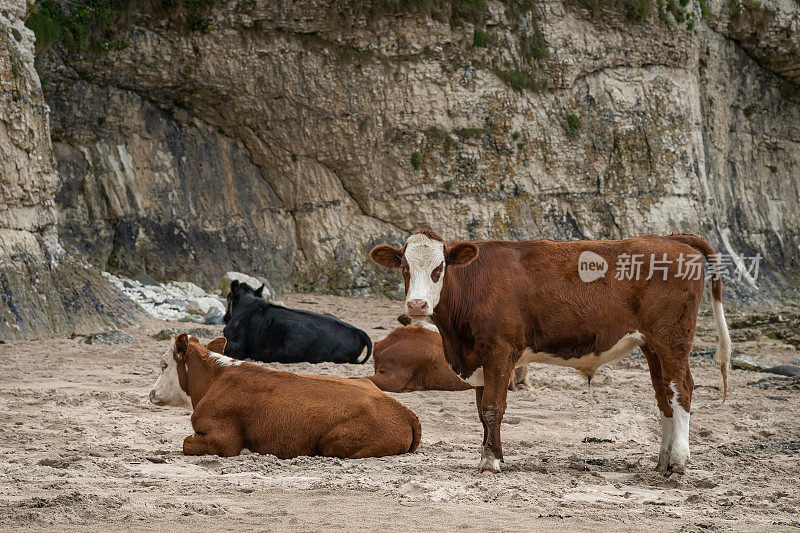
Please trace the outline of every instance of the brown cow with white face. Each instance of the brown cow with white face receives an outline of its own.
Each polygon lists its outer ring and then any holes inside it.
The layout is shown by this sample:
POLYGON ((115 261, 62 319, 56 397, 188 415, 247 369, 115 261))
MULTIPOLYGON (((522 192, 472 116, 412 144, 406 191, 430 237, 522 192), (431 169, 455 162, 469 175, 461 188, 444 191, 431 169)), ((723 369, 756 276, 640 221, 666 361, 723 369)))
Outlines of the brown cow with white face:
POLYGON ((221 355, 225 345, 225 338, 217 339, 204 348, 195 337, 183 334, 176 337, 161 359, 161 373, 150 393, 150 399, 153 404, 187 407, 193 410, 191 421, 195 433, 183 440, 184 455, 216 454, 222 456, 238 455, 244 449, 281 458, 316 455, 349 458, 378 457, 415 451, 420 441, 421 425, 412 411, 381 391, 368 380, 351 380, 322 376, 306 376, 267 369, 256 364, 237 360, 221 355))
MULTIPOLYGON (((702 255, 711 260, 715 251, 705 240, 693 235, 648 236, 616 241, 584 241, 558 242, 547 240, 516 242, 499 241, 446 243, 438 234, 425 230, 410 235, 402 249, 386 245, 374 247, 370 256, 378 265, 401 270, 405 282, 406 312, 413 317, 428 318, 440 329, 446 359, 456 373, 476 388, 476 403, 484 431, 480 471, 499 473, 502 456, 500 425, 506 405, 507 384, 514 368, 533 361, 574 367, 591 379, 598 366, 626 355, 640 346, 647 359, 662 421, 662 442, 657 469, 668 474, 684 472, 689 456, 689 415, 693 382, 688 363, 704 281, 701 258, 698 278, 681 277, 681 257, 702 255), (583 282, 579 274, 579 258, 585 253, 614 266, 621 257, 656 257, 668 264, 657 277, 601 275, 583 282)), ((720 341, 716 357, 723 375, 723 399, 726 392, 731 346, 721 301, 721 284, 718 276, 712 281, 713 309, 720 341)))

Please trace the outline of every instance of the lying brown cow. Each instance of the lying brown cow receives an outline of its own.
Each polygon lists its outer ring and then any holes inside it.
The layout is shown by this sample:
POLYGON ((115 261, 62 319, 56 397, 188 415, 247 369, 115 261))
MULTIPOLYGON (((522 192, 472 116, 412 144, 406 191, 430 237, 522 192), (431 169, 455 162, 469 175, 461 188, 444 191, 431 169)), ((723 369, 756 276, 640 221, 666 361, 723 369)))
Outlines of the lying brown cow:
MULTIPOLYGON (((534 362, 574 367, 590 378, 599 366, 626 355, 640 346, 647 359, 662 422, 662 442, 657 469, 666 473, 683 473, 689 458, 689 423, 693 381, 689 366, 698 309, 704 287, 702 255, 715 267, 719 267, 712 245, 695 235, 645 236, 626 240, 557 242, 548 240, 513 242, 498 241, 448 243, 433 231, 418 231, 409 237, 402 249, 386 245, 375 247, 370 255, 377 264, 400 270, 405 283, 407 315, 430 319, 439 328, 447 361, 456 373, 476 387, 476 403, 484 431, 480 470, 499 473, 502 456, 500 433, 510 375, 515 367, 534 362), (617 272, 606 272, 609 265, 617 265, 617 272)), ((723 400, 732 347, 723 311, 720 276, 712 277, 713 312, 719 337, 716 359, 723 375, 723 400)))
POLYGON ((321 455, 345 458, 378 457, 415 451, 420 441, 421 425, 413 412, 365 380, 359 381, 320 376, 305 376, 267 369, 253 363, 239 361, 219 354, 224 349, 225 339, 220 337, 208 345, 214 352, 201 345, 197 338, 182 334, 175 338, 161 360, 161 374, 149 395, 151 402, 157 405, 185 406, 194 409, 191 419, 195 434, 184 438, 183 454, 233 456, 244 450, 286 458, 321 455))
MULTIPOLYGON (((441 337, 433 324, 413 320, 405 314, 397 318, 404 327, 396 328, 386 337, 374 345, 373 353, 374 375, 367 378, 382 390, 389 392, 406 392, 426 390, 435 390, 456 391, 472 389, 473 387, 453 372, 444 356, 441 337)), ((527 379, 527 366, 516 369, 508 390, 531 389, 527 379)))
POLYGON ((438 390, 455 391, 472 389, 472 387, 454 373, 445 359, 440 334, 424 325, 409 325, 394 329, 386 338, 374 344, 373 353, 374 375, 367 378, 383 391, 396 392, 405 392, 425 390, 438 390))

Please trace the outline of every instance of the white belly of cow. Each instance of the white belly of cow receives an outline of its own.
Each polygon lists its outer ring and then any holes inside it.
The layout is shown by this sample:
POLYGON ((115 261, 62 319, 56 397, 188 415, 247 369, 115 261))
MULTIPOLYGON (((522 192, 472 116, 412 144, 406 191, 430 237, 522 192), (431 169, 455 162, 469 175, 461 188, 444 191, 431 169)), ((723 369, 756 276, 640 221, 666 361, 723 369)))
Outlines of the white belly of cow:
MULTIPOLYGON (((550 364, 574 368, 591 378, 598 367, 628 355, 643 344, 645 338, 638 330, 624 336, 608 350, 599 353, 595 352, 579 357, 565 358, 544 352, 534 352, 529 348, 525 348, 515 367, 520 367, 532 362, 550 364)), ((469 384, 474 387, 484 386, 484 377, 483 368, 479 367, 474 373, 465 380, 469 384)))

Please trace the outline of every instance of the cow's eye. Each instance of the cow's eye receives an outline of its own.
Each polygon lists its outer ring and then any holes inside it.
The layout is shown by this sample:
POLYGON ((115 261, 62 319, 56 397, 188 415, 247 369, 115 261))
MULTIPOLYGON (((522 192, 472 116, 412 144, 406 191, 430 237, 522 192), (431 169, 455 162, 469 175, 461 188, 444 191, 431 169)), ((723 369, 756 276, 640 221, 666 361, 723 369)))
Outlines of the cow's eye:
POLYGON ((442 263, 432 271, 431 276, 431 278, 434 283, 438 282, 441 276, 443 269, 444 263, 442 263))
POLYGON ((168 366, 166 362, 162 362, 161 367, 162 371, 165 370, 166 370, 167 366, 168 366))

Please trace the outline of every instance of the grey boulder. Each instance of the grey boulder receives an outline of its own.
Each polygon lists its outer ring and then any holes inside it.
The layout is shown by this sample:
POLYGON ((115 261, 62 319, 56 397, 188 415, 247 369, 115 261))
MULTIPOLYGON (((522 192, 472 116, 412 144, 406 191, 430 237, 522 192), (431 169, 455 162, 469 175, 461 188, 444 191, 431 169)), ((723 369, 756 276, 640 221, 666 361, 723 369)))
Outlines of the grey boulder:
POLYGON ((119 345, 130 344, 135 344, 136 342, 135 338, 126 332, 119 330, 112 330, 112 331, 93 333, 86 336, 83 342, 87 344, 119 345))

